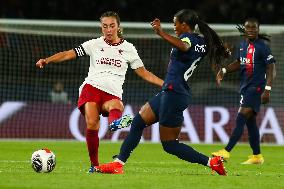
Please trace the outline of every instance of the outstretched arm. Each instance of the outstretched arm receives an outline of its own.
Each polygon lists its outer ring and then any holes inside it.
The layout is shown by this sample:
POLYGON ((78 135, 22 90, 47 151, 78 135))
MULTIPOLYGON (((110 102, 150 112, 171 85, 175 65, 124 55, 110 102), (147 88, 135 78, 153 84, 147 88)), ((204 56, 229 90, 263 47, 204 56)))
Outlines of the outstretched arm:
POLYGON ((179 49, 180 50, 185 52, 186 51, 190 48, 190 44, 186 42, 184 42, 180 39, 171 35, 170 35, 162 30, 160 20, 157 18, 155 18, 151 23, 152 27, 157 34, 172 45, 179 49))
POLYGON ((158 85, 156 86, 162 87, 164 81, 152 73, 148 71, 145 67, 139 67, 141 68, 135 69, 135 73, 140 77, 146 81, 153 84, 158 85))
POLYGON ((224 67, 220 69, 216 76, 216 80, 217 84, 220 88, 221 84, 222 79, 223 80, 225 74, 228 73, 234 72, 240 69, 240 60, 237 60, 235 61, 227 66, 228 67, 224 67))
POLYGON ((46 65, 50 63, 58 63, 63 61, 75 59, 76 58, 76 54, 74 50, 73 49, 71 50, 65 51, 57 53, 47 58, 43 59, 39 59, 37 63, 36 62, 36 67, 41 68, 42 68, 46 65))

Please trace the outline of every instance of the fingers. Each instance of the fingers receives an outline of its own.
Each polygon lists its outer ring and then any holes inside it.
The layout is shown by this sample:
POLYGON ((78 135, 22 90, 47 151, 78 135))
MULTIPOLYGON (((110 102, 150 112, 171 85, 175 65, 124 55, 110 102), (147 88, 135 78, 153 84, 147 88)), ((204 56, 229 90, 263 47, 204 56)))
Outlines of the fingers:
POLYGON ((41 70, 44 66, 44 61, 45 60, 41 59, 36 63, 36 67, 41 68, 41 70))
POLYGON ((224 77, 222 77, 219 75, 217 75, 216 78, 216 83, 219 88, 221 86, 221 82, 223 78, 224 77))
POLYGON ((216 79, 216 83, 219 88, 221 85, 221 79, 216 79))
POLYGON ((155 27, 160 26, 160 20, 157 18, 155 18, 151 23, 152 27, 155 27))

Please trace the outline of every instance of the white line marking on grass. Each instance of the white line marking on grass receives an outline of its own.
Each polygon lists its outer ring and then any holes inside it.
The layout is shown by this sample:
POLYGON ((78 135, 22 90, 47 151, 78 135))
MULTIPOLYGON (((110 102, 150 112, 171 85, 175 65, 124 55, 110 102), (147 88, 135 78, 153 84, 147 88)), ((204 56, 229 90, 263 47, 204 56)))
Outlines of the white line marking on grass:
POLYGON ((26 161, 14 160, 0 160, 0 163, 22 163, 31 162, 27 160, 26 161))

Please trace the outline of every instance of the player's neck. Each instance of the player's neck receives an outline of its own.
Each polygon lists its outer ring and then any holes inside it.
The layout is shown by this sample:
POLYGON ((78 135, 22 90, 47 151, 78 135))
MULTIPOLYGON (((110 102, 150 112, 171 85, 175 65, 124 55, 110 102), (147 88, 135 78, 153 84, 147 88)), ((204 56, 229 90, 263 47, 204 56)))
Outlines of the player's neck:
POLYGON ((105 38, 105 41, 110 44, 116 44, 120 43, 122 39, 118 37, 112 40, 109 40, 105 38))

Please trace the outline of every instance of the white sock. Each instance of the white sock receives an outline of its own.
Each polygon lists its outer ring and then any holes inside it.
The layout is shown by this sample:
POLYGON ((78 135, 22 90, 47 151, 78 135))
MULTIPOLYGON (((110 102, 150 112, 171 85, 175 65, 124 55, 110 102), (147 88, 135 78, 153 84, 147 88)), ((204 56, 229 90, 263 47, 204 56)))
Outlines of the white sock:
POLYGON ((117 158, 115 158, 114 162, 118 162, 123 165, 126 163, 122 161, 117 158))
POLYGON ((210 164, 211 159, 210 156, 207 164, 208 167, 211 167, 210 164))

